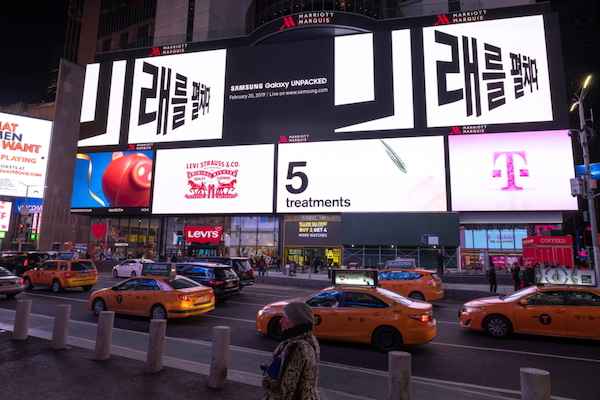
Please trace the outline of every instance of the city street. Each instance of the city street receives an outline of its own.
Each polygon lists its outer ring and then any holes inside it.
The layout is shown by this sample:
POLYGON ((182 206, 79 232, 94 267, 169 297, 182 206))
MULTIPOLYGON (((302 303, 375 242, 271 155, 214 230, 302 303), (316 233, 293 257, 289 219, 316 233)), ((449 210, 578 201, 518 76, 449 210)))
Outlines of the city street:
MULTIPOLYGON (((596 342, 515 335, 506 340, 497 340, 478 333, 465 332, 458 325, 456 316, 461 303, 449 299, 435 303, 435 316, 438 322, 438 335, 431 344, 407 349, 413 356, 413 376, 511 390, 519 390, 519 367, 533 367, 547 370, 551 373, 553 395, 574 399, 600 399, 600 389, 592 383, 600 367, 600 347, 596 342)), ((311 294, 310 290, 289 287, 258 284, 244 289, 243 293, 217 306, 216 310, 204 316, 185 320, 169 321, 167 333, 169 337, 197 340, 211 340, 211 328, 218 325, 227 325, 232 328, 232 345, 271 352, 277 343, 256 333, 255 314, 265 304, 279 300, 311 294)), ((386 371, 387 367, 387 356, 361 344, 321 343, 322 361, 350 366, 386 371)), ((56 295, 46 290, 40 289, 20 296, 33 299, 32 313, 53 316, 56 304, 67 303, 72 305, 72 319, 94 323, 96 319, 88 308, 86 300, 89 294, 74 290, 56 295)), ((148 320, 136 317, 118 316, 115 321, 115 327, 135 331, 148 332, 148 320)), ((118 281, 103 275, 95 289, 114 285, 118 281)), ((14 309, 16 302, 1 300, 0 307, 14 309)))

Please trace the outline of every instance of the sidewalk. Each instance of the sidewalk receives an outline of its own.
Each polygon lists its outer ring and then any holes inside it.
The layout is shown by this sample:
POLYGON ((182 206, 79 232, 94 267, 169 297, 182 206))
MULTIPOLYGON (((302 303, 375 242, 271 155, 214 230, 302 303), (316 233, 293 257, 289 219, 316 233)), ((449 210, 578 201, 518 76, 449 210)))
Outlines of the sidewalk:
MULTIPOLYGON (((153 379, 141 374, 139 367, 125 368, 119 367, 124 361, 118 358, 97 367, 83 365, 90 364, 84 350, 69 350, 74 355, 63 355, 67 367, 60 370, 68 372, 65 377, 82 391, 91 390, 86 384, 89 380, 81 378, 86 368, 96 368, 87 375, 95 378, 102 376, 100 388, 107 389, 117 387, 125 394, 119 398, 130 396, 135 400, 137 395, 145 396, 150 393, 160 398, 160 392, 153 392, 158 385, 154 379, 167 383, 171 391, 178 387, 176 378, 172 386, 170 378, 174 373, 170 369, 153 379), (143 383, 149 379, 154 383, 148 386, 143 383), (112 369, 113 361, 118 367, 112 369), (76 356, 81 351, 84 356, 76 356), (119 373, 112 374, 113 369, 119 373)), ((322 361, 319 368, 322 400, 357 400, 386 399, 388 380, 386 371, 365 369, 322 361)), ((414 400, 442 399, 447 400, 509 400, 521 398, 519 394, 513 391, 489 388, 425 378, 413 377, 414 400)), ((223 394, 236 392, 235 387, 244 387, 244 395, 238 399, 259 399, 261 376, 258 372, 259 365, 270 361, 270 353, 243 347, 231 346, 231 367, 228 372, 229 388, 223 394)), ((211 342, 168 337, 165 344, 164 365, 191 373, 208 375, 211 352, 211 342)), ((144 361, 148 339, 147 333, 118 329, 114 329, 112 354, 132 360, 144 361)), ((71 320, 69 345, 84 349, 93 350, 97 324, 71 320)), ((28 370, 27 376, 31 378, 33 372, 39 371, 41 375, 55 376, 52 371, 45 371, 48 366, 56 365, 45 358, 58 357, 50 353, 19 364, 11 371, 28 370), (30 369, 37 363, 41 364, 40 369, 30 369)), ((53 318, 32 313, 30 323, 30 334, 35 337, 46 339, 51 337, 53 318)), ((184 383, 182 392, 196 390, 195 395, 202 394, 204 377, 196 377, 197 383, 190 383, 194 378, 187 373, 181 372, 184 383)), ((15 311, 0 308, 0 329, 12 330, 15 311)), ((206 397, 200 396, 195 398, 230 399, 219 394, 206 397)), ((27 388, 27 390, 55 391, 54 387, 45 390, 41 388, 27 388)), ((39 397, 22 396, 13 399, 34 399, 39 397)), ((2 351, 0 357, 4 357, 5 349, 1 341, 2 351)), ((22 387, 27 387, 27 383, 19 381, 22 387)), ((69 386, 60 384, 61 391, 69 386)), ((85 395, 86 399, 101 398, 85 395)), ((14 391, 14 396, 20 396, 19 391, 14 391)), ((59 386, 59 381, 55 381, 55 387, 59 386)), ((20 356, 13 358, 18 362, 20 356)), ((84 396, 72 396, 79 399, 84 396)), ((32 380, 38 382, 37 377, 32 380)))

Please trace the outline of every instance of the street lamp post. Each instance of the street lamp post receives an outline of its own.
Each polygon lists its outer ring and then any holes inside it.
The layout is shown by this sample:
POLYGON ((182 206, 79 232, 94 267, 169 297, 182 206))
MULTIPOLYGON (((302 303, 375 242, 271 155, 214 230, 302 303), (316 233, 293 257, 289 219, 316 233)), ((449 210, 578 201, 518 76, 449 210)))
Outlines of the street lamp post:
POLYGON ((580 127, 579 134, 580 143, 582 148, 584 165, 585 171, 584 175, 585 185, 585 194, 588 204, 588 212, 591 228, 593 250, 594 264, 596 279, 596 285, 600 287, 600 245, 598 235, 598 226, 596 213, 595 200, 592 185, 592 181, 590 165, 590 158, 588 137, 588 133, 586 125, 585 116, 584 102, 587 91, 592 79, 592 75, 588 75, 583 84, 580 92, 576 99, 577 101, 571 107, 572 112, 577 105, 578 110, 580 127))

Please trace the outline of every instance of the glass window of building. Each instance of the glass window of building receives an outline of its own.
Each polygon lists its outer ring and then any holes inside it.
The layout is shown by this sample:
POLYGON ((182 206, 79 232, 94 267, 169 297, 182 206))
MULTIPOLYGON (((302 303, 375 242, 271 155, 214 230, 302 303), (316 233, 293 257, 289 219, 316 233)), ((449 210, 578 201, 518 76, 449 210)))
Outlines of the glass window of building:
POLYGON ((528 236, 528 232, 527 229, 521 229, 517 228, 514 235, 515 237, 515 248, 518 249, 522 249, 522 240, 528 236))
POLYGON ((487 248, 492 249, 501 249, 500 230, 496 229, 488 229, 487 232, 488 241, 486 242, 488 243, 487 248))
POLYGON ((473 244, 474 248, 477 248, 482 249, 487 248, 487 231, 484 229, 477 229, 473 231, 473 244))

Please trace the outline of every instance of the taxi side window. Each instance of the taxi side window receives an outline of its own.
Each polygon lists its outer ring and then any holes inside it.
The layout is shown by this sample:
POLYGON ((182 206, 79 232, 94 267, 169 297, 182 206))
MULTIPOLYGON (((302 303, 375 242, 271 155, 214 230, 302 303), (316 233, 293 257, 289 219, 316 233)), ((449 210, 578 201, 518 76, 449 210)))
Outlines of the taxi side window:
POLYGON ((565 292, 566 300, 568 305, 579 306, 595 306, 600 307, 600 296, 594 294, 589 292, 577 291, 565 292))
POLYGON ((115 287, 115 290, 122 291, 131 290, 135 290, 138 284, 139 279, 131 279, 115 287))
POLYGON ((44 264, 43 269, 49 271, 54 271, 58 270, 58 266, 56 262, 48 262, 44 264))
POLYGON ((157 283, 154 279, 139 279, 136 286, 134 290, 140 291, 142 290, 159 291, 160 289, 159 285, 157 283))
POLYGON ((343 295, 343 299, 339 307, 365 308, 383 308, 388 307, 386 303, 371 295, 367 293, 353 292, 345 292, 343 295))
POLYGON ((379 280, 415 280, 420 279, 422 275, 416 272, 402 271, 386 271, 379 273, 379 280))
POLYGON ((341 298, 341 293, 337 291, 325 291, 327 292, 322 292, 318 294, 306 302, 310 307, 335 307, 339 302, 341 298))
POLYGON ((532 305, 557 306, 565 305, 565 297, 563 292, 559 291, 549 291, 547 292, 540 292, 535 294, 528 298, 528 305, 532 305))

